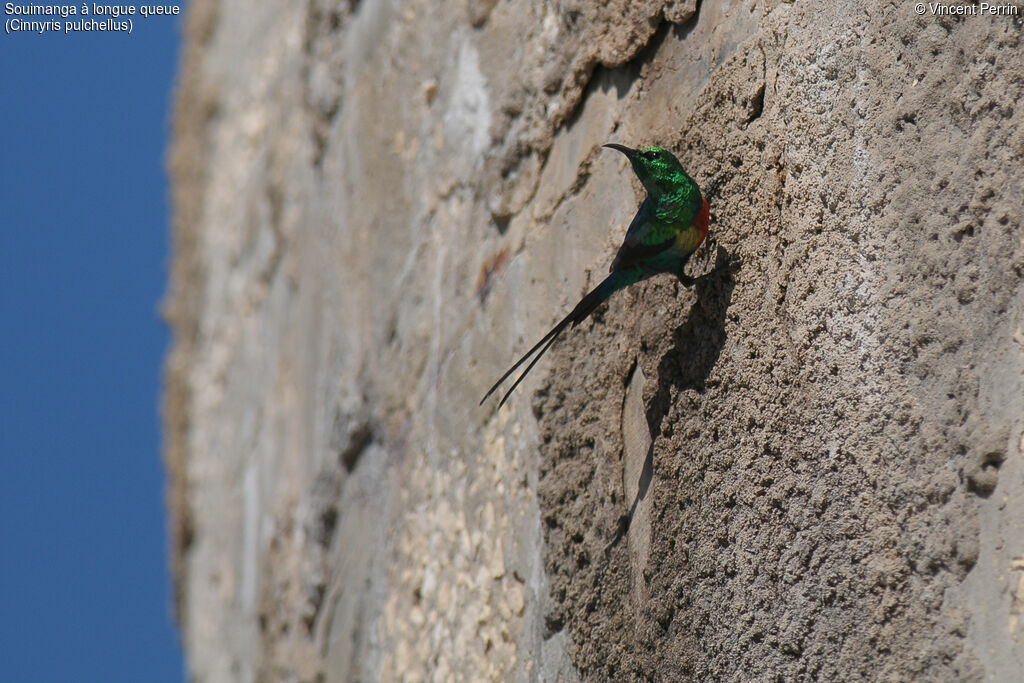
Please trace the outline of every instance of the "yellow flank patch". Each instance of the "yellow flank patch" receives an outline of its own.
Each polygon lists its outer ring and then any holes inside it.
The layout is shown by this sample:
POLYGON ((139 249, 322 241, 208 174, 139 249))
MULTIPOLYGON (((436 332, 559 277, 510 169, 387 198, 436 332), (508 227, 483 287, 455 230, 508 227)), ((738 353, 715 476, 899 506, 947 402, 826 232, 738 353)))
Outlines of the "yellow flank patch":
POLYGON ((675 242, 675 246, 680 252, 689 253, 695 250, 699 243, 700 237, 700 233, 696 226, 691 227, 678 233, 675 242))

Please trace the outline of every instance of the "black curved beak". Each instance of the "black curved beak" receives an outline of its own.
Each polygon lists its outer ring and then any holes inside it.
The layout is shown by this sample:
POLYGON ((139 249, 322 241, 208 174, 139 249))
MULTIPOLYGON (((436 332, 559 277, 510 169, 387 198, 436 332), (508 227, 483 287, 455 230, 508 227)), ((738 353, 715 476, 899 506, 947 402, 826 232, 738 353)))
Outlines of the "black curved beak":
POLYGON ((612 143, 602 145, 602 147, 613 149, 618 151, 624 154, 627 158, 631 158, 635 154, 635 150, 618 144, 612 143))

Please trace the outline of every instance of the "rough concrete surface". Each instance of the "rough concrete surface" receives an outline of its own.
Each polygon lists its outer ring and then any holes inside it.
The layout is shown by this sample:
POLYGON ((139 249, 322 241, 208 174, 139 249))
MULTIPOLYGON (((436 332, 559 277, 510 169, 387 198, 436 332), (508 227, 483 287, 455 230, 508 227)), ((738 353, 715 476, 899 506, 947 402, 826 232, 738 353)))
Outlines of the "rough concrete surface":
POLYGON ((165 312, 174 330, 164 401, 177 605, 191 678, 198 681, 503 680, 1018 680, 1024 661, 1024 16, 919 16, 908 2, 574 2, 371 0, 246 3, 222 0, 190 4, 174 121, 174 262, 165 312), (490 383, 602 276, 643 194, 622 156, 599 149, 607 142, 665 145, 712 195, 712 240, 693 262, 693 289, 663 275, 621 293, 558 343, 504 408, 477 402, 490 383))

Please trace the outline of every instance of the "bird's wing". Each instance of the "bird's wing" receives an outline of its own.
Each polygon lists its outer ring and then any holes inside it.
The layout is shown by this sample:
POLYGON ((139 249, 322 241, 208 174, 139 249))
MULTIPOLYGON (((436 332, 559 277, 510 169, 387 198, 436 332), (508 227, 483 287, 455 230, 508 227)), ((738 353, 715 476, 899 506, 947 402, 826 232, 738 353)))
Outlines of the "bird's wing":
POLYGON ((622 246, 638 246, 644 241, 652 220, 655 215, 655 202, 648 195, 642 203, 627 230, 622 246))
POLYGON ((676 235, 669 229, 659 229, 656 219, 655 202, 648 196, 641 205, 629 227, 623 242, 618 251, 609 270, 611 272, 627 268, 655 255, 672 246, 676 235))

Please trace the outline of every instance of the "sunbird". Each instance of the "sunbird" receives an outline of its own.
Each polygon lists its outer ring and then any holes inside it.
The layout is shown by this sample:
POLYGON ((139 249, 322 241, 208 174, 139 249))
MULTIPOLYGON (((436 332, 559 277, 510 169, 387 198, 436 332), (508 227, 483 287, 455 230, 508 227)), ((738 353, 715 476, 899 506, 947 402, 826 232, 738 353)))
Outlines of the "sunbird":
POLYGON ((603 146, 620 152, 626 156, 647 193, 630 225, 609 269, 609 275, 580 301, 567 316, 556 325, 534 346, 502 375, 482 398, 480 405, 518 368, 536 353, 534 358, 501 399, 499 409, 568 325, 577 326, 614 293, 658 273, 673 273, 684 285, 691 286, 696 280, 683 273, 686 263, 706 237, 709 227, 709 206, 697 183, 687 174, 676 157, 666 149, 657 146, 634 149, 610 143, 603 146))

